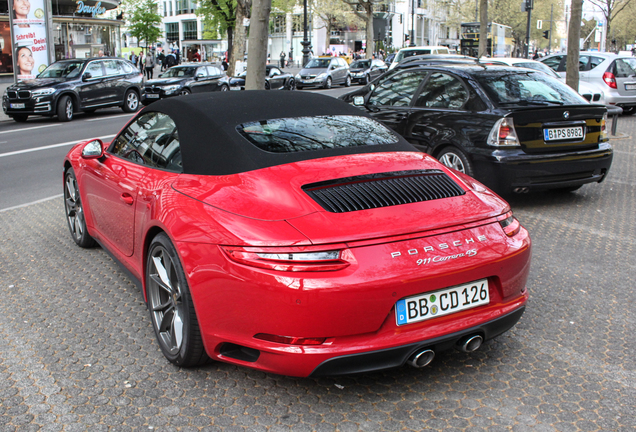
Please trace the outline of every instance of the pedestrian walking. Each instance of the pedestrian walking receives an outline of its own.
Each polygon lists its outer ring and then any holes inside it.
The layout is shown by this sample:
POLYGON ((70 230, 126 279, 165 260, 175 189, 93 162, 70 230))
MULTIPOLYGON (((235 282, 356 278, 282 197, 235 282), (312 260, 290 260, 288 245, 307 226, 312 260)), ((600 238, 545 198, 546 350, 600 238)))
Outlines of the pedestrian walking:
POLYGON ((284 52, 282 51, 281 50, 280 57, 280 67, 281 69, 284 68, 285 64, 285 60, 286 56, 284 52))
POLYGON ((150 51, 148 51, 145 58, 145 63, 144 61, 146 77, 149 80, 153 78, 153 76, 155 64, 154 58, 150 51))
POLYGON ((171 50, 169 54, 166 56, 165 63, 166 69, 167 69, 177 64, 176 57, 174 53, 174 50, 171 50))
POLYGON ((166 55, 165 55, 162 50, 158 56, 157 59, 161 67, 160 69, 162 73, 165 69, 165 63, 166 55))

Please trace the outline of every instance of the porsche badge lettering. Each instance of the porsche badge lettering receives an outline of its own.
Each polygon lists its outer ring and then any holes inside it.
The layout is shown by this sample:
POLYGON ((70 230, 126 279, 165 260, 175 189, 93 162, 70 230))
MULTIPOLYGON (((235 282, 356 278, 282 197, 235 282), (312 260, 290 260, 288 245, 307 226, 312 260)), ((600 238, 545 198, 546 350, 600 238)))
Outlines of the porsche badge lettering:
MULTIPOLYGON (((419 248, 413 248, 403 252, 396 251, 391 253, 391 258, 396 258, 402 256, 411 256, 418 255, 421 253, 426 253, 446 250, 452 247, 459 247, 474 244, 476 239, 470 238, 462 240, 458 240, 439 244, 437 247, 430 246, 426 246, 419 248)), ((461 253, 461 255, 472 256, 476 254, 476 250, 472 250, 461 253), (468 254, 471 251, 472 255, 468 254)), ((487 241, 487 237, 485 235, 481 235, 476 237, 478 242, 483 242, 487 241)), ((440 257, 439 261, 444 261, 440 259, 445 257, 440 257)), ((418 265, 423 264, 418 262, 418 265)), ((450 255, 451 258, 454 255, 450 255)))

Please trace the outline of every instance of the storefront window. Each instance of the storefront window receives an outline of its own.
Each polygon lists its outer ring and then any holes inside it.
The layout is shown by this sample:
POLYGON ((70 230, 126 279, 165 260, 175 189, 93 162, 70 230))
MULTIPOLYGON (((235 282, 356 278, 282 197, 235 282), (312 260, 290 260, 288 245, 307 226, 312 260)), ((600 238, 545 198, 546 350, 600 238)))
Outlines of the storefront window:
POLYGON ((0 73, 13 73, 13 65, 12 48, 9 22, 0 22, 0 73))

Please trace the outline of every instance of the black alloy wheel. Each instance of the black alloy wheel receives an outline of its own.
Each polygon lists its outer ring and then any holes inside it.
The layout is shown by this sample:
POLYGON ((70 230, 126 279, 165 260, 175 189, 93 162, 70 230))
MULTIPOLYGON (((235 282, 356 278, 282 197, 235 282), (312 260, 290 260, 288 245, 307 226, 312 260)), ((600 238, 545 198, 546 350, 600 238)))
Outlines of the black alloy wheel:
POLYGON ((72 99, 69 95, 65 95, 60 98, 58 102, 57 109, 58 120, 64 122, 70 121, 73 119, 74 111, 74 104, 72 99))
POLYGON ((124 99, 124 103, 122 107, 122 110, 127 113, 131 113, 137 111, 139 107, 139 97, 136 91, 129 89, 126 93, 124 99))
POLYGON ((292 91, 296 89, 295 80, 292 78, 290 78, 285 88, 287 90, 288 90, 292 91))
POLYGON ((451 146, 445 148, 438 154, 437 159, 444 165, 450 168, 452 168, 467 175, 472 176, 474 175, 472 166, 470 162, 464 153, 456 147, 451 146))
POLYGON ((269 82, 267 80, 265 83, 264 89, 265 87, 265 90, 270 90, 271 88, 271 86, 269 82))
POLYGON ((184 367, 198 366, 206 363, 210 360, 204 349, 193 302, 189 291, 188 284, 175 248, 166 234, 160 233, 153 240, 149 247, 146 268, 146 287, 147 303, 153 327, 163 354, 173 364, 184 367))
POLYGON ((81 247, 88 248, 95 245, 94 239, 88 233, 84 213, 77 182, 73 169, 69 168, 65 174, 64 187, 65 212, 70 232, 75 243, 81 247))

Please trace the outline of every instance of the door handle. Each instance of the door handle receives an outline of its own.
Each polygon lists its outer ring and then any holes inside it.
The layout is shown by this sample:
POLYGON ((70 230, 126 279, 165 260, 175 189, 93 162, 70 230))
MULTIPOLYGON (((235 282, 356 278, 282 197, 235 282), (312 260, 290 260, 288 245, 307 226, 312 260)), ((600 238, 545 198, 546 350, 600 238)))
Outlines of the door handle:
POLYGON ((120 198, 124 203, 128 205, 132 205, 134 201, 133 197, 130 194, 126 193, 122 193, 120 197, 120 198))

